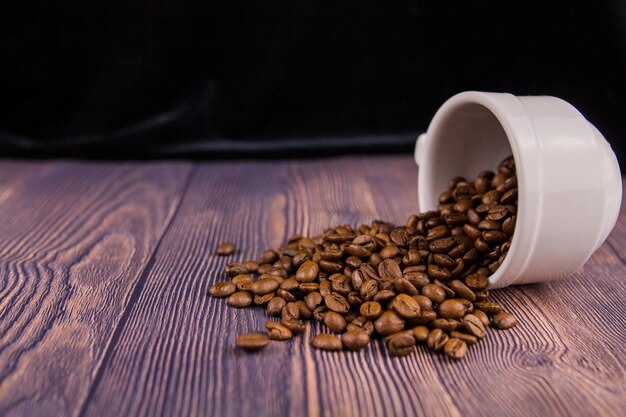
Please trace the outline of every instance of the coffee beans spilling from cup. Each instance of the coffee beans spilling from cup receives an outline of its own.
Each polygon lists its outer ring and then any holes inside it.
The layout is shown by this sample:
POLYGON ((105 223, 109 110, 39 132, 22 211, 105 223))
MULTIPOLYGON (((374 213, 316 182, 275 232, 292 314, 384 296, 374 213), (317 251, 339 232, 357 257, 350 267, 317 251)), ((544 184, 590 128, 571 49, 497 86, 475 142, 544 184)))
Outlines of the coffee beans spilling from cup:
MULTIPOLYGON (((324 324, 328 331, 314 336, 312 346, 324 350, 359 350, 367 346, 373 338, 381 337, 391 356, 411 355, 417 344, 424 344, 431 350, 443 353, 454 360, 463 358, 470 347, 486 336, 488 327, 504 330, 517 325, 517 319, 499 304, 489 300, 488 277, 498 269, 510 248, 515 226, 518 194, 514 159, 510 156, 501 162, 496 172, 482 171, 473 182, 459 176, 450 180, 447 189, 440 195, 438 209, 410 216, 403 227, 377 220, 355 229, 349 225, 330 227, 319 237, 293 236, 282 248, 265 250, 259 260, 227 264, 223 272, 231 279, 212 285, 208 295, 226 298, 229 306, 237 308, 260 306, 277 321, 266 321, 266 332, 245 333, 237 337, 236 346, 247 351, 256 351, 268 345, 269 340, 284 341, 305 331, 303 320, 313 319, 324 324)), ((228 245, 217 250, 221 254, 234 253, 234 245, 228 245)))

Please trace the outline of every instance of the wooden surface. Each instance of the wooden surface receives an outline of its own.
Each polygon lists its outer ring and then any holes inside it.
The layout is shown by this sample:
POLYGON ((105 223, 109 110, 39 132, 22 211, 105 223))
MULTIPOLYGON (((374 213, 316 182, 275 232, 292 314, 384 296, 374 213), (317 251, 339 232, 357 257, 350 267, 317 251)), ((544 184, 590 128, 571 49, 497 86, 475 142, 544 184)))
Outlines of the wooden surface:
POLYGON ((227 261, 254 258, 267 246, 277 246, 292 233, 318 233, 328 224, 369 222, 375 217, 401 222, 416 209, 416 169, 409 156, 292 161, 167 162, 161 163, 0 162, 0 416, 339 416, 553 416, 623 416, 626 409, 626 208, 624 203, 617 227, 584 268, 561 282, 496 290, 492 296, 518 316, 521 325, 508 332, 493 331, 459 363, 420 349, 408 358, 390 358, 378 342, 359 353, 330 353, 313 350, 309 342, 320 326, 312 323, 305 334, 288 343, 273 343, 260 354, 246 355, 232 348, 236 333, 262 329, 266 314, 260 309, 235 310, 204 294, 211 284, 222 279, 221 271, 227 261), (215 244, 227 240, 236 241, 241 249, 232 259, 213 256, 215 244))

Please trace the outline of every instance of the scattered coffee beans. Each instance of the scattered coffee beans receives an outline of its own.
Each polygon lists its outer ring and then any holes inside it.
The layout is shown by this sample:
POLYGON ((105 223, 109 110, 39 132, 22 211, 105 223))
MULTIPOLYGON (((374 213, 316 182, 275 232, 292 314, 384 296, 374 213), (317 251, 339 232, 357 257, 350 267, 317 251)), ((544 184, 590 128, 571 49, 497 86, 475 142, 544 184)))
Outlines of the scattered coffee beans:
MULTIPOLYGON (((268 315, 280 318, 280 322, 266 321, 267 334, 249 333, 240 335, 236 342, 237 347, 250 351, 262 349, 272 340, 286 341, 306 330, 303 320, 313 319, 324 324, 331 333, 317 334, 312 341, 314 348, 331 351, 364 349, 374 337, 382 337, 390 355, 405 356, 415 351, 416 344, 424 344, 432 351, 442 352, 451 359, 463 359, 470 347, 486 336, 488 327, 504 330, 516 326, 517 319, 496 302, 489 301, 488 278, 503 262, 511 245, 517 213, 517 184, 514 159, 510 157, 502 161, 495 172, 483 171, 472 181, 459 177, 453 178, 440 196, 437 210, 411 215, 403 227, 377 220, 355 229, 348 224, 327 228, 321 236, 312 237, 292 236, 284 247, 264 250, 258 261, 232 262, 223 271, 231 280, 216 283, 207 291, 210 296, 227 299, 228 306, 241 308, 257 305, 266 309, 268 315)), ((235 244, 223 243, 217 249, 217 255, 230 255, 236 252, 235 244)))

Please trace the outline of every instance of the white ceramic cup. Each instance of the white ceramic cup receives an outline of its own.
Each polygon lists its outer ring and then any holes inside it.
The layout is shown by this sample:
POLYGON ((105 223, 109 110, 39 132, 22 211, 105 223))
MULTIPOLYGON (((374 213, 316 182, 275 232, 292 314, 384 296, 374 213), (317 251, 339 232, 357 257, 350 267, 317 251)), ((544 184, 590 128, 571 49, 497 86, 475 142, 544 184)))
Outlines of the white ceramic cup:
POLYGON ((511 154, 515 157, 518 181, 518 212, 515 231, 509 252, 501 266, 489 279, 491 289, 516 284, 543 282, 568 276, 582 266, 607 237, 616 222, 620 207, 622 190, 620 172, 616 156, 602 134, 572 105, 556 97, 544 96, 515 96, 507 93, 463 92, 452 97, 441 106, 433 118, 426 132, 418 138, 414 158, 419 167, 418 192, 420 211, 436 209, 439 193, 447 188, 447 180, 458 175, 473 179, 482 170, 489 169, 494 170, 502 159, 511 154))

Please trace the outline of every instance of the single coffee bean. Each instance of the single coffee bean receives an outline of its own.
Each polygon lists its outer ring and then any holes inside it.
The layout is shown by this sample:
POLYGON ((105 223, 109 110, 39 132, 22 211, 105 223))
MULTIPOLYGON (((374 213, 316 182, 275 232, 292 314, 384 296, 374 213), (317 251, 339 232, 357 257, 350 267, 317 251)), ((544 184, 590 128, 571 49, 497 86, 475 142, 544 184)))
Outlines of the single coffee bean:
POLYGON ((441 329, 442 330, 448 332, 455 330, 461 326, 461 324, 458 320, 445 318, 438 318, 431 321, 430 324, 432 327, 441 329))
POLYGON ((445 354, 450 358, 458 360, 463 358, 466 354, 468 349, 466 344, 463 340, 453 337, 448 340, 445 344, 443 348, 445 354))
POLYGON ((336 250, 329 250, 320 252, 321 261, 322 260, 329 261, 336 262, 334 261, 339 261, 342 257, 343 256, 343 252, 338 249, 334 249, 336 250))
POLYGON ((300 334, 304 332, 306 328, 305 325, 297 320, 285 320, 281 319, 280 324, 284 326, 290 330, 294 336, 300 334))
POLYGON ((304 262, 298 269, 296 273, 295 278, 299 283, 305 283, 303 282, 309 283, 315 281, 318 275, 320 267, 317 263, 309 260, 304 262))
POLYGON ((514 232, 516 220, 516 216, 515 215, 505 220, 502 225, 502 231, 508 235, 512 235, 514 232))
POLYGON ((285 307, 286 303, 286 302, 283 298, 276 296, 275 296, 271 298, 267 304, 266 309, 268 315, 273 316, 280 316, 283 308, 285 307))
POLYGON ((349 350, 356 351, 360 350, 369 344, 370 340, 370 336, 364 331, 358 330, 354 330, 343 333, 341 338, 344 346, 349 350))
POLYGON ((284 320, 298 320, 300 316, 300 311, 296 303, 294 302, 288 302, 282 310, 281 313, 281 319, 284 320))
POLYGON ((414 295, 413 298, 417 301, 420 306, 420 310, 424 311, 428 310, 432 310, 432 301, 427 297, 423 295, 414 295))
POLYGON ((224 273, 231 277, 231 278, 241 274, 244 274, 248 272, 246 267, 241 263, 228 263, 224 268, 224 273))
POLYGON ((271 292, 263 295, 255 295, 254 298, 254 303, 255 305, 264 306, 268 304, 271 299, 275 296, 275 292, 271 292))
POLYGON ((382 313, 382 307, 380 303, 376 301, 367 301, 362 304, 359 309, 360 314, 365 318, 369 320, 375 319, 379 317, 382 313))
POLYGON ((266 321, 265 325, 268 331, 269 339, 274 340, 282 341, 290 339, 293 335, 291 331, 286 327, 274 321, 266 321))
POLYGON ((421 311, 420 316, 414 319, 410 320, 410 323, 416 325, 425 325, 430 323, 437 318, 437 314, 436 312, 431 310, 426 310, 428 311, 421 311))
POLYGON ((493 317, 493 321, 492 323, 494 327, 498 329, 503 330, 509 329, 517 325, 517 321, 516 317, 509 313, 505 312, 499 312, 493 317))
POLYGON ((320 305, 313 310, 313 317, 316 321, 321 322, 322 322, 325 315, 329 311, 327 307, 323 305, 320 305))
POLYGON ((430 330, 425 326, 417 326, 412 329, 412 331, 415 339, 417 343, 425 343, 427 339, 430 332, 430 330))
POLYGON ((486 329, 490 324, 490 320, 488 315, 482 311, 480 310, 475 310, 471 313, 480 319, 486 329))
POLYGON ((424 286, 421 290, 422 295, 426 296, 428 298, 433 302, 440 303, 444 301, 446 297, 446 293, 441 286, 434 284, 429 284, 424 286))
POLYGON ((442 268, 453 268, 455 265, 455 261, 451 256, 443 254, 434 254, 433 257, 433 262, 438 266, 442 268))
POLYGON ((463 317, 462 321, 464 328, 467 333, 472 335, 478 338, 483 338, 486 334, 485 326, 481 320, 476 315, 472 314, 467 314, 463 317))
POLYGON ((381 279, 388 276, 388 279, 393 280, 398 278, 402 278, 402 272, 397 262, 391 259, 385 259, 378 267, 378 272, 381 279))
MULTIPOLYGON (((482 231, 498 231, 501 229, 501 225, 502 224, 497 221, 487 219, 482 221, 478 224, 478 228, 482 231)), ((490 213, 492 209, 490 209, 490 213)))
POLYGON ((395 288, 396 292, 399 293, 411 295, 419 295, 419 290, 414 286, 406 279, 402 278, 398 278, 393 280, 393 288, 395 288))
POLYGON ((328 333, 322 333, 317 335, 313 338, 312 343, 313 347, 323 350, 334 351, 338 351, 342 350, 342 343, 340 339, 336 336, 328 333))
POLYGON ((263 295, 268 293, 273 292, 278 289, 280 284, 275 280, 271 278, 264 278, 266 279, 261 279, 252 283, 250 287, 251 292, 256 295, 263 295))
POLYGON ((269 339, 266 335, 259 333, 245 333, 239 335, 236 339, 236 346, 239 348, 249 352, 253 352, 261 350, 269 344, 269 339))
POLYGON ((332 274, 341 272, 343 268, 342 264, 335 262, 327 261, 322 259, 319 263, 319 268, 323 271, 329 274, 332 274))
POLYGON ((452 338, 456 338, 464 341, 468 346, 475 345, 478 341, 478 340, 475 336, 457 331, 451 331, 450 333, 450 337, 452 338))
POLYGON ((384 336, 399 332, 403 330, 405 322, 398 314, 392 311, 384 311, 374 322, 374 327, 377 333, 384 336))
POLYGON ((304 296, 304 301, 309 309, 313 310, 322 303, 323 299, 323 298, 319 292, 315 291, 311 292, 304 296))
POLYGON ((429 264, 428 267, 428 275, 433 279, 437 279, 442 281, 446 281, 450 279, 451 279, 452 275, 450 271, 435 264, 429 264))
POLYGON ((486 242, 490 244, 497 244, 505 242, 508 238, 508 236, 503 232, 492 230, 488 231, 486 231, 482 233, 482 239, 486 242))
POLYGON ((332 292, 324 298, 325 305, 332 311, 338 313, 343 314, 347 313, 350 309, 350 305, 347 299, 342 295, 335 292, 332 292))
POLYGON ((389 336, 389 339, 386 340, 386 344, 390 354, 397 357, 401 357, 410 355, 414 350, 416 341, 411 331, 407 333, 400 333, 389 336))
POLYGON ((216 254, 222 256, 226 256, 234 254, 236 251, 236 245, 232 243, 228 242, 226 242, 219 245, 216 250, 216 254))
POLYGON ((458 280, 453 280, 448 282, 448 286, 452 289, 457 297, 463 298, 472 302, 476 299, 475 295, 473 291, 466 285, 462 281, 458 280))
POLYGON ((439 351, 442 349, 449 339, 448 335, 440 329, 436 328, 431 331, 428 336, 426 342, 428 348, 434 351, 439 351))
POLYGON ((224 281, 226 282, 220 282, 215 284, 211 286, 208 292, 209 295, 216 298, 220 298, 227 297, 235 293, 237 289, 235 283, 224 281))
POLYGON ((517 200, 518 196, 518 190, 517 188, 513 188, 504 193, 500 199, 500 203, 503 204, 509 204, 513 203, 517 200))
POLYGON ((347 325, 346 321, 342 315, 332 311, 328 311, 330 312, 326 313, 323 319, 323 323, 328 327, 331 332, 336 333, 342 333, 345 329, 347 325))
POLYGON ((390 307, 402 317, 406 319, 410 319, 418 317, 420 314, 420 307, 417 301, 409 295, 405 294, 400 294, 391 301, 390 307))
POLYGON ((372 300, 376 295, 378 291, 378 282, 373 279, 369 279, 362 284, 360 291, 361 298, 364 300, 372 300))
POLYGON ((452 237, 438 239, 430 243, 429 250, 434 253, 447 253, 454 248, 457 244, 456 240, 452 237))
POLYGON ((430 283, 430 279, 427 273, 421 272, 406 272, 407 267, 403 273, 403 278, 405 279, 415 287, 419 289, 426 285, 430 283))
POLYGON ((237 291, 228 297, 227 304, 232 307, 239 308, 244 308, 248 307, 252 305, 254 300, 254 296, 251 292, 247 291, 237 291))
POLYGON ((299 311, 299 318, 302 318, 307 319, 312 318, 312 310, 307 307, 306 303, 302 300, 297 300, 295 303, 299 311))
POLYGON ((476 291, 477 290, 481 290, 486 288, 488 284, 488 278, 481 274, 476 273, 468 275, 465 279, 466 286, 472 290, 476 291))
POLYGON ((485 301, 481 301, 479 302, 475 302, 474 304, 474 308, 478 310, 480 310, 491 316, 497 314, 502 311, 503 307, 499 304, 494 302, 485 301))

